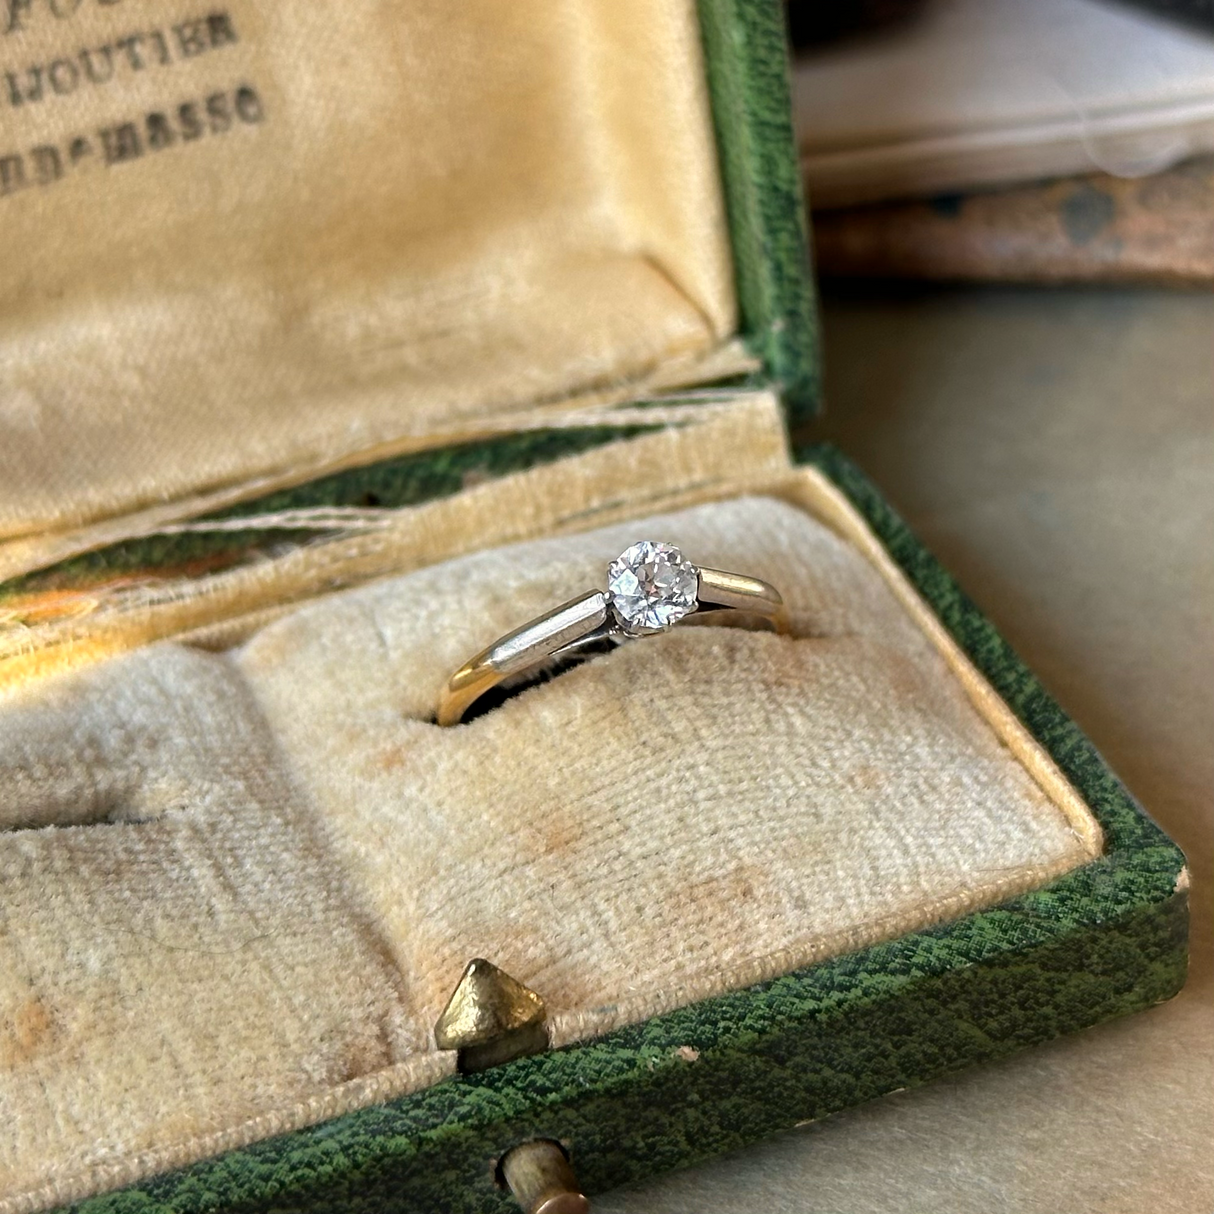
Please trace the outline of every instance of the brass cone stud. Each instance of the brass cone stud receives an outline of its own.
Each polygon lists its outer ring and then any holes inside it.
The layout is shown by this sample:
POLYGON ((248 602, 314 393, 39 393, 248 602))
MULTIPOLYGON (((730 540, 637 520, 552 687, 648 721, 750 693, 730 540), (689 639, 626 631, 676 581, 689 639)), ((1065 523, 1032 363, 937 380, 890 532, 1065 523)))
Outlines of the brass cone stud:
POLYGON ((468 964, 456 988, 435 1025, 434 1034, 437 1048, 459 1050, 459 1068, 466 1073, 487 1068, 526 1054, 541 1052, 547 1048, 548 1040, 545 1025, 546 1010, 542 997, 484 958, 475 958, 468 964))

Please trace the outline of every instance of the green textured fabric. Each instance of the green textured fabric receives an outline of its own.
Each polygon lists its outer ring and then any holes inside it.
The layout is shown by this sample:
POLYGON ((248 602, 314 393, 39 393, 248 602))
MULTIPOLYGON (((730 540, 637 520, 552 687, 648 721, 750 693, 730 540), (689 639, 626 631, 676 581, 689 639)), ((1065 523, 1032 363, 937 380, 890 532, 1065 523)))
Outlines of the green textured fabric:
POLYGON ((699 0, 713 110, 734 253, 736 284, 744 334, 751 348, 763 358, 767 379, 781 391, 793 425, 808 421, 821 407, 819 329, 812 284, 807 223, 796 142, 791 117, 788 53, 782 6, 775 0, 699 0))
POLYGON ((120 1192, 96 1197, 70 1208, 82 1214, 181 1214, 306 1211, 483 1212, 513 1208, 493 1181, 493 1163, 512 1143, 538 1134, 567 1142, 584 1185, 593 1193, 734 1148, 781 1129, 1169 998, 1184 984, 1187 953, 1187 897, 1177 889, 1184 856, 1143 813, 1087 740, 858 470, 836 451, 821 446, 801 453, 841 486, 963 647, 1084 795, 1107 834, 1106 854, 1045 888, 997 907, 680 1010, 584 1044, 511 1063, 481 1075, 453 1078, 415 1095, 222 1156, 120 1192))

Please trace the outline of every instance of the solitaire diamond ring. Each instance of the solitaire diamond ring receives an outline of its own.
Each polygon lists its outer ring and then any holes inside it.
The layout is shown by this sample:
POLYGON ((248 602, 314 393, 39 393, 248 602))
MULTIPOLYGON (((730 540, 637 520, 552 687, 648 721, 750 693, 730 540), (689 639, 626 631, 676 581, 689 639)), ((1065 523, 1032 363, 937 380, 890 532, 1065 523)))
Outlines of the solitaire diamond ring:
POLYGON ((644 539, 630 546, 607 567, 606 588, 585 593, 511 632, 468 661, 450 677, 440 696, 436 722, 444 726, 457 725, 476 701, 496 687, 526 680, 527 676, 636 638, 663 632, 679 622, 737 625, 783 631, 785 626, 782 597, 773 586, 757 578, 694 565, 672 544, 644 539))

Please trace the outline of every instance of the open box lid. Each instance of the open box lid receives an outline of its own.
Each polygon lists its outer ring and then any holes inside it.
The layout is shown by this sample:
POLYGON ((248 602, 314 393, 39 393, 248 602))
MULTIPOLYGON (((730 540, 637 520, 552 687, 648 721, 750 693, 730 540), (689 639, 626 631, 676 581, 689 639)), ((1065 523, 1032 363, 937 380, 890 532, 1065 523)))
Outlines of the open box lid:
POLYGON ((114 522, 151 510, 170 518, 399 452, 540 424, 563 409, 742 375, 777 386, 799 414, 816 406, 816 349, 780 5, 739 0, 569 0, 559 5, 343 6, 340 17, 304 4, 237 0, 202 16, 180 3, 154 19, 114 0, 70 7, 15 6, 5 26, 0 201, 6 235, 0 298, 0 574, 10 578, 114 536, 114 522))

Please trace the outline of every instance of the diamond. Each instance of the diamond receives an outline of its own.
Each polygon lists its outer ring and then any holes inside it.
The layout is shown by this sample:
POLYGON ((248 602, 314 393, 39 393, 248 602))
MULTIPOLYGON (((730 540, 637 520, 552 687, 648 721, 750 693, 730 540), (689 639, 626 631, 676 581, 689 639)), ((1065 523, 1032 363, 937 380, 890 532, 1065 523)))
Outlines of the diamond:
POLYGON ((697 608, 698 570, 684 558, 680 550, 671 544, 646 540, 632 545, 609 565, 607 585, 613 610, 626 632, 637 634, 664 630, 697 608))

